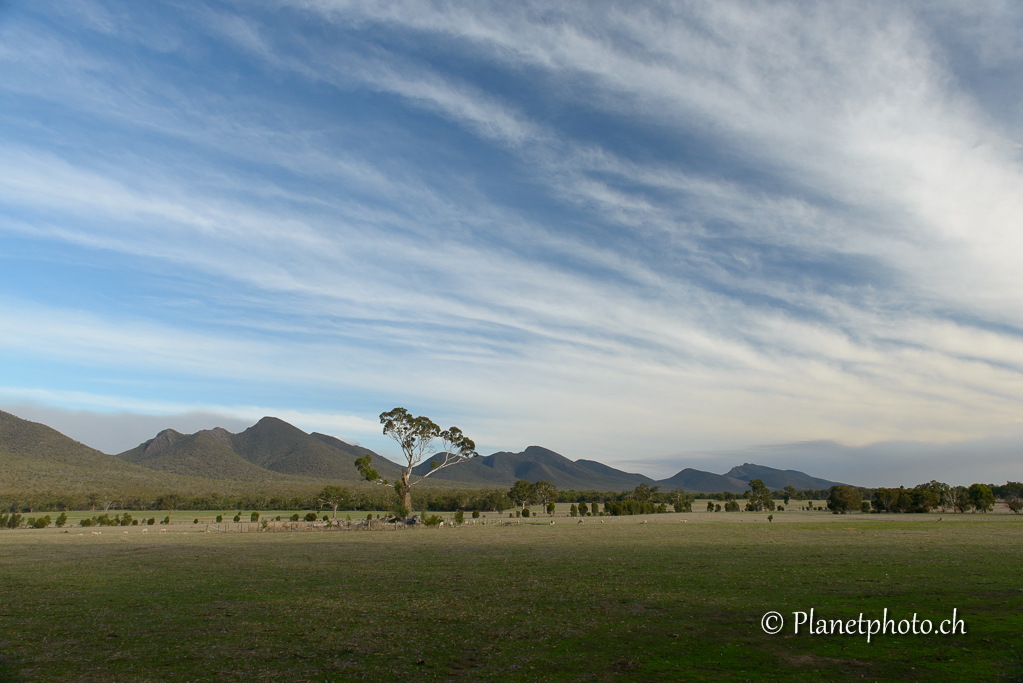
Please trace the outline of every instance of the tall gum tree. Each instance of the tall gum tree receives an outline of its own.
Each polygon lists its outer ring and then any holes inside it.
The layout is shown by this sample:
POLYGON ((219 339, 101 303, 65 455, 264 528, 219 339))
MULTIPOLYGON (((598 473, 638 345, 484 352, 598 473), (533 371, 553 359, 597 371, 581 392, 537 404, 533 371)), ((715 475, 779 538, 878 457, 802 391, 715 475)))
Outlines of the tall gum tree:
POLYGON ((406 409, 400 407, 380 414, 380 421, 383 426, 383 433, 398 442, 406 462, 398 481, 392 483, 382 479, 371 465, 371 456, 367 454, 354 462, 365 480, 394 488, 402 502, 405 516, 412 510, 411 489, 436 472, 447 467, 464 462, 479 455, 475 449, 475 443, 454 426, 442 431, 437 424, 425 416, 413 417, 406 409), (433 460, 431 469, 421 476, 413 474, 413 469, 428 457, 436 453, 438 440, 442 445, 441 452, 437 459, 433 460))

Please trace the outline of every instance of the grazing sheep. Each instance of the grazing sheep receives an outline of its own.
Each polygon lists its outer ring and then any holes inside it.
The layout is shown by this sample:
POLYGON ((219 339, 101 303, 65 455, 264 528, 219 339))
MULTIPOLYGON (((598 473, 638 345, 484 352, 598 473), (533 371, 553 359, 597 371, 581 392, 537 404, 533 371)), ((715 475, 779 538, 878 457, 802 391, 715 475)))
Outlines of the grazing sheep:
POLYGON ((584 521, 580 519, 579 521, 578 519, 578 524, 582 524, 583 522, 584 521))
POLYGON ((550 523, 550 525, 554 525, 555 523, 555 522, 553 519, 550 523))
POLYGON ((97 536, 101 534, 101 532, 99 532, 95 531, 90 533, 92 534, 90 535, 97 536))
POLYGON ((146 534, 148 533, 148 529, 144 528, 142 530, 142 534, 146 534))
POLYGON ((604 520, 600 520, 600 523, 603 524, 604 524, 604 520))
POLYGON ((76 535, 80 536, 79 537, 83 536, 83 533, 80 533, 76 535))
POLYGON ((647 524, 648 522, 648 520, 643 520, 643 521, 639 523, 642 524, 647 524))
POLYGON ((160 534, 166 533, 167 530, 165 529, 161 529, 160 528, 159 533, 162 533, 160 534))

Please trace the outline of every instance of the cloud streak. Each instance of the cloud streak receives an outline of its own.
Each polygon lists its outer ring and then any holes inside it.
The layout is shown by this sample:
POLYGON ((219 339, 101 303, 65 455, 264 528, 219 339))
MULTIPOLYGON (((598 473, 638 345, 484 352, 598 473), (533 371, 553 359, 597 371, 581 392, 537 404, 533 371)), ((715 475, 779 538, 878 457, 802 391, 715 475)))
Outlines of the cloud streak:
POLYGON ((569 455, 614 461, 637 449, 652 455, 823 439, 859 446, 885 440, 951 441, 1014 433, 1023 415, 1023 338, 1018 261, 1023 213, 1018 126, 978 88, 960 84, 967 45, 992 72, 1022 58, 983 9, 961 31, 955 6, 938 19, 913 4, 868 3, 855 11, 790 3, 509 5, 321 2, 245 8, 212 2, 203 12, 141 11, 112 1, 91 6, 87 22, 21 13, 4 30, 0 88, 11 101, 0 142, 0 239, 10 247, 9 263, 34 263, 83 296, 10 280, 0 304, 0 347, 38 369, 58 361, 69 378, 8 381, 29 390, 140 398, 165 394, 177 405, 271 405, 326 416, 334 410, 365 420, 399 402, 446 415, 495 451, 541 443, 569 455), (137 39, 156 25, 161 39, 148 46, 137 39), (998 48, 979 45, 990 32, 1003 36, 998 48))

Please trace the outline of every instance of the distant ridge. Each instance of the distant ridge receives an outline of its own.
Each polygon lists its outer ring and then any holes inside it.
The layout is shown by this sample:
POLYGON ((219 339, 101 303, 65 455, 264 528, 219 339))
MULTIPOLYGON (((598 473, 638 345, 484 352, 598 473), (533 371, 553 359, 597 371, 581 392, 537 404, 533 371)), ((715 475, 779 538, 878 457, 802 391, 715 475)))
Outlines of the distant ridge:
MULTIPOLYGON (((98 487, 107 482, 130 482, 162 487, 172 486, 214 488, 221 482, 270 485, 334 483, 348 485, 364 483, 353 463, 357 458, 371 454, 373 465, 384 479, 393 481, 401 475, 399 465, 371 451, 325 434, 309 434, 277 417, 266 417, 237 435, 219 427, 187 435, 168 428, 137 447, 116 455, 103 454, 42 425, 0 412, 0 485, 17 488, 22 479, 55 488, 67 485, 98 487)), ((792 470, 782 470, 746 463, 723 475, 686 468, 668 479, 656 480, 641 474, 624 472, 592 460, 571 460, 547 448, 532 445, 519 453, 499 452, 433 473, 426 481, 435 486, 509 488, 518 480, 548 480, 564 490, 626 491, 645 483, 665 491, 676 489, 707 493, 747 491, 749 479, 759 478, 774 491, 790 485, 797 489, 826 489, 836 483, 792 470)), ((428 459, 413 470, 420 477, 431 470, 433 459, 428 459)))

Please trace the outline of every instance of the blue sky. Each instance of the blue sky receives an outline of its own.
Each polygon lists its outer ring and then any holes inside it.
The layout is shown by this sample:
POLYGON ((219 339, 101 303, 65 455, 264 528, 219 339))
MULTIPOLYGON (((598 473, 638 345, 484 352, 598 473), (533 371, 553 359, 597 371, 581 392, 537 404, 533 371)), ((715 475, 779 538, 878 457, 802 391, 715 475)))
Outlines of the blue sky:
POLYGON ((166 3, 12 1, 0 5, 0 406, 110 452, 128 449, 163 427, 241 429, 268 414, 392 454, 375 416, 398 405, 464 429, 486 453, 540 444, 564 454, 665 477, 686 466, 723 471, 743 458, 873 485, 1023 478, 1023 267, 1023 12, 1006 3, 624 3, 343 2, 336 0, 166 3))

